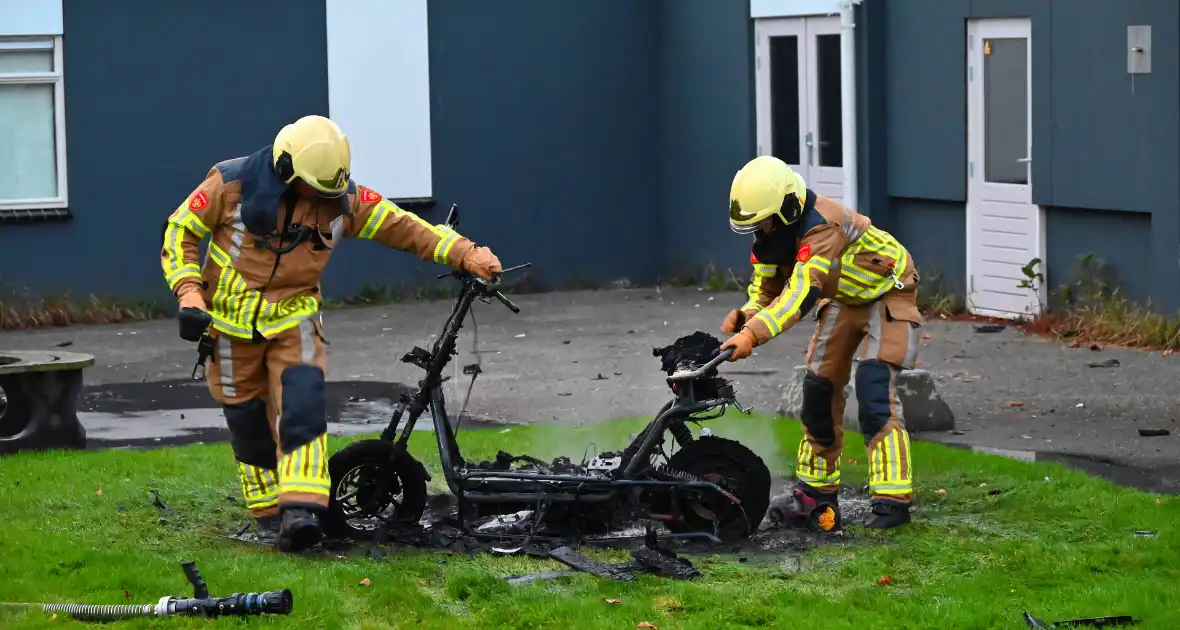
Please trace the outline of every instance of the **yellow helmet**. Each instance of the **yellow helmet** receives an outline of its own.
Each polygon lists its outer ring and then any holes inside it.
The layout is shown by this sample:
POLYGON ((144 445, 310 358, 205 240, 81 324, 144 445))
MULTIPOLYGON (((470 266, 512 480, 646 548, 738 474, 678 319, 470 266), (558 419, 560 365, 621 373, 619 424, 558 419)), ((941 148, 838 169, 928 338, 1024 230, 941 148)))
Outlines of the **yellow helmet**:
POLYGON ((285 183, 292 184, 298 178, 324 197, 339 197, 345 195, 348 189, 351 157, 349 141, 339 126, 328 118, 316 115, 307 115, 282 128, 275 137, 272 149, 272 157, 276 173, 285 183))
POLYGON ((782 160, 767 154, 752 159, 736 173, 731 186, 730 197, 730 227, 734 232, 745 234, 757 231, 764 220, 776 215, 786 224, 791 224, 800 220, 806 197, 806 184, 802 177, 796 173, 782 160))

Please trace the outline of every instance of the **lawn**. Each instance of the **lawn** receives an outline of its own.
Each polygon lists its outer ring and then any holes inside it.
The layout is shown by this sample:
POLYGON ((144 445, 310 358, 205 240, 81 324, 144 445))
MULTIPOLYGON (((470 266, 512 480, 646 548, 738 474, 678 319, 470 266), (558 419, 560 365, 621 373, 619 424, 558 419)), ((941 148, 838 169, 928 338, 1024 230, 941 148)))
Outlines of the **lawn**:
MULTIPOLYGON (((36 454, 0 458, 5 518, 0 530, 0 602, 153 603, 162 596, 191 594, 178 563, 195 559, 213 594, 291 588, 296 606, 291 616, 213 621, 182 619, 118 622, 110 628, 272 627, 309 629, 632 628, 645 621, 663 630, 743 628, 1021 628, 1023 609, 1045 620, 1129 613, 1143 620, 1141 628, 1180 628, 1180 609, 1174 605, 1180 581, 1180 498, 1138 493, 1057 465, 1026 463, 915 442, 919 511, 910 527, 888 532, 851 531, 858 540, 882 543, 823 547, 776 562, 742 563, 730 556, 693 559, 705 576, 691 583, 644 576, 627 585, 582 574, 523 586, 506 585, 503 576, 564 567, 552 561, 489 556, 469 557, 396 547, 381 561, 362 554, 344 559, 289 557, 215 537, 246 519, 239 497, 228 444, 151 450, 36 454), (173 512, 165 514, 151 503, 153 489, 173 512), (1157 531, 1156 537, 1135 537, 1137 530, 1157 531)), ((578 460, 590 441, 600 450, 621 445, 643 422, 628 420, 593 426, 469 430, 459 435, 469 457, 490 457, 499 449, 545 456, 568 454, 578 460)), ((797 423, 756 416, 712 421, 713 433, 738 438, 762 454, 775 474, 790 474, 799 433, 797 423)), ((0 607, 0 628, 82 628, 80 621, 0 607)), ((851 435, 843 477, 859 487, 866 476, 863 442, 851 435)), ((439 479, 431 434, 420 434, 412 445, 439 479)), ((623 561, 625 552, 602 552, 599 559, 623 561)))

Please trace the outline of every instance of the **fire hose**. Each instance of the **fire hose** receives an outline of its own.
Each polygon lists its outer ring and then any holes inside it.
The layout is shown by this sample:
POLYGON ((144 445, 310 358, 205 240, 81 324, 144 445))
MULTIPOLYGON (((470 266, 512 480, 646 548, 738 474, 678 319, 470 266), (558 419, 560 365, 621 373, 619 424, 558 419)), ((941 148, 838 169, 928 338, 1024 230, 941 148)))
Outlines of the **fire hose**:
POLYGON ((60 603, 55 604, 7 603, 1 605, 20 607, 39 607, 43 612, 67 614, 78 620, 95 621, 109 621, 141 617, 157 617, 190 616, 213 618, 227 616, 246 616, 268 614, 290 614, 293 608, 293 597, 289 589, 256 593, 235 593, 227 597, 210 597, 208 589, 193 561, 182 562, 182 568, 194 590, 194 597, 188 598, 162 597, 156 604, 126 605, 95 605, 60 603))

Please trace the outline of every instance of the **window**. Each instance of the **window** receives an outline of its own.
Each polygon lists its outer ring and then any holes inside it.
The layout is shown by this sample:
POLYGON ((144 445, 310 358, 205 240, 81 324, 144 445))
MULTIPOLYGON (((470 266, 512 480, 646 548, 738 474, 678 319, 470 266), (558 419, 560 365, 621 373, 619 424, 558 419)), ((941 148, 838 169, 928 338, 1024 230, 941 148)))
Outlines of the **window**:
POLYGON ((0 174, 0 216, 28 215, 28 211, 62 209, 67 207, 64 106, 61 37, 0 37, 0 174))

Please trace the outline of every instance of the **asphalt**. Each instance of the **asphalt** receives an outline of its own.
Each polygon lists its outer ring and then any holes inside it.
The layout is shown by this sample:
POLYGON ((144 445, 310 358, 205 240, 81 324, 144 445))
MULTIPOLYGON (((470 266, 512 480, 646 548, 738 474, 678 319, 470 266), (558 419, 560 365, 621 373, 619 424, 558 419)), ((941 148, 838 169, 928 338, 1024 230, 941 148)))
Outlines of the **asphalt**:
MULTIPOLYGON (((1180 362, 1161 353, 1122 349, 1075 348, 1010 329, 980 333, 972 322, 929 321, 919 366, 930 371, 958 420, 955 433, 922 433, 914 437, 963 446, 1017 451, 1036 458, 1062 461, 1144 489, 1180 494, 1180 430, 1175 385, 1180 379, 1180 362), (1170 435, 1140 437, 1139 429, 1167 429, 1170 435), (1113 359, 1116 367, 1089 367, 1113 359)), ((497 304, 475 306, 475 324, 465 326, 454 368, 475 362, 472 333, 477 330, 483 374, 472 395, 468 410, 479 424, 578 423, 653 414, 669 397, 651 349, 698 330, 714 333, 727 310, 744 301, 744 295, 688 289, 641 289, 512 296, 523 312, 515 315, 497 304)), ((96 365, 87 371, 82 418, 96 446, 117 446, 225 439, 221 417, 200 383, 189 381, 196 349, 178 338, 174 320, 0 333, 0 350, 65 350, 95 355, 96 365)), ((330 417, 333 433, 376 431, 386 422, 391 400, 416 381, 421 371, 398 361, 413 345, 427 346, 450 311, 449 300, 330 311, 324 315, 328 340, 330 417)), ((813 324, 805 322, 740 363, 723 369, 736 381, 741 400, 761 411, 774 412, 793 366, 802 363, 813 324)), ((456 409, 465 387, 447 392, 456 409)))

